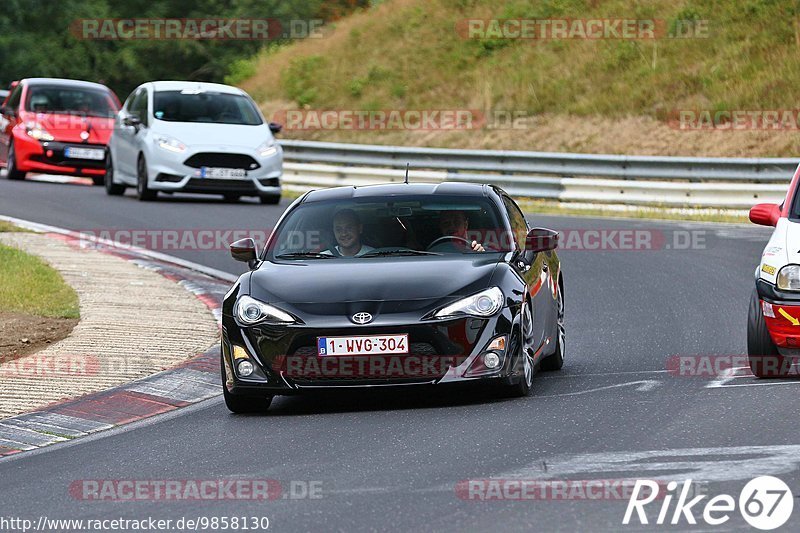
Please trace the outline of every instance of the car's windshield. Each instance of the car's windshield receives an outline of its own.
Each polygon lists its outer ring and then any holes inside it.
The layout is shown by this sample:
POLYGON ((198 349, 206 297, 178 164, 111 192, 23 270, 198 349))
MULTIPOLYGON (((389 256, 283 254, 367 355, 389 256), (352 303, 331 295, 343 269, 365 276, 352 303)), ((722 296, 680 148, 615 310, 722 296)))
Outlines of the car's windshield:
POLYGON ((106 91, 99 89, 53 85, 36 85, 29 88, 25 107, 27 111, 39 113, 64 114, 99 117, 113 118, 117 112, 117 106, 110 94, 106 91))
POLYGON ((511 237, 495 204, 483 197, 429 195, 425 196, 400 196, 356 199, 347 201, 324 201, 305 204, 292 211, 279 227, 268 252, 269 259, 292 260, 357 258, 365 261, 375 257, 398 256, 432 256, 486 252, 505 252, 512 248, 511 237))
POLYGON ((154 117, 159 120, 174 122, 215 123, 246 125, 259 125, 263 123, 261 117, 250 99, 243 95, 208 91, 190 90, 176 91, 158 91, 154 93, 154 117))

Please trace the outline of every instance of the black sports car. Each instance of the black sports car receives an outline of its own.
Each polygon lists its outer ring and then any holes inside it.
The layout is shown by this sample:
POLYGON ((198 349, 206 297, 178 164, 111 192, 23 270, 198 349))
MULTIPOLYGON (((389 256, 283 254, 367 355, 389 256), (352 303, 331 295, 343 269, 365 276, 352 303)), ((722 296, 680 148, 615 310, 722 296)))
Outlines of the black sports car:
POLYGON ((309 192, 294 202, 282 216, 261 254, 251 238, 230 245, 233 258, 249 263, 251 270, 238 279, 223 302, 221 354, 224 399, 233 413, 265 410, 275 395, 289 395, 320 388, 419 385, 491 380, 513 396, 528 395, 535 369, 556 370, 563 366, 565 341, 563 279, 557 254, 558 234, 552 230, 528 227, 522 212, 509 195, 495 186, 449 182, 440 184, 392 184, 363 187, 343 187, 309 192))

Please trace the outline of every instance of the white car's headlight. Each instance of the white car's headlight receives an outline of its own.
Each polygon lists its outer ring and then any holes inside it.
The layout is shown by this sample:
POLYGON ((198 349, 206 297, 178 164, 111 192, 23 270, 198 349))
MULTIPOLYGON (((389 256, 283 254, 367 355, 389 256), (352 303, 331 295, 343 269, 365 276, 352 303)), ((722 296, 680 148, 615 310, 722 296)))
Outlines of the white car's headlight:
POLYGON ((33 121, 28 121, 25 125, 27 135, 34 139, 42 141, 54 141, 54 136, 47 131, 42 125, 37 122, 33 121))
POLYGON ((154 137, 156 143, 160 148, 176 153, 180 153, 186 151, 186 146, 182 142, 172 137, 164 135, 158 135, 154 137))
POLYGON ((296 321, 292 316, 284 311, 248 296, 241 296, 234 305, 234 314, 240 323, 247 326, 266 321, 270 322, 293 323, 296 321))
POLYGON ((504 296, 501 290, 497 287, 493 287, 458 301, 443 308, 435 313, 434 318, 446 318, 458 316, 467 315, 482 317, 487 317, 496 313, 503 305, 504 296))
POLYGON ((783 266, 776 277, 776 285, 778 289, 792 291, 800 291, 800 265, 790 265, 783 266))
POLYGON ((274 140, 270 140, 265 142, 257 148, 258 153, 263 157, 268 157, 273 155, 278 152, 278 148, 274 140))

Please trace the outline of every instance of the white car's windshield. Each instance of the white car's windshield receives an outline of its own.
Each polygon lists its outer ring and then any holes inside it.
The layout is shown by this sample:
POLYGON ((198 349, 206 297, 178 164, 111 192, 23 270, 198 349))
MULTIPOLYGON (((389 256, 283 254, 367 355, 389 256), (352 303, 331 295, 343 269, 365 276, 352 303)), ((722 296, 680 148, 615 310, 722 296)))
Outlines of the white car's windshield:
POLYGON ((154 117, 159 120, 174 122, 212 123, 247 125, 259 125, 263 123, 261 118, 252 102, 246 97, 242 95, 207 91, 158 91, 154 93, 154 117))

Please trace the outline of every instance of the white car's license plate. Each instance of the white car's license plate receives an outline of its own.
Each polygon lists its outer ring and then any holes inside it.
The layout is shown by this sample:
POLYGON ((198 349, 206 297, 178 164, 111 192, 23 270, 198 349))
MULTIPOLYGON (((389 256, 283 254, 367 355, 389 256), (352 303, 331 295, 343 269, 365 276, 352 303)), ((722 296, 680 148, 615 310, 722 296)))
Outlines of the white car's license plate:
POLYGON ((70 147, 69 146, 64 149, 64 157, 72 159, 101 160, 105 159, 105 151, 101 149, 70 147))
POLYGON ((242 169, 230 168, 208 167, 201 167, 201 177, 206 178, 230 179, 246 178, 246 170, 242 169))
POLYGON ((407 354, 409 346, 407 334, 391 335, 357 336, 345 337, 318 337, 318 356, 353 355, 394 354, 407 354))

